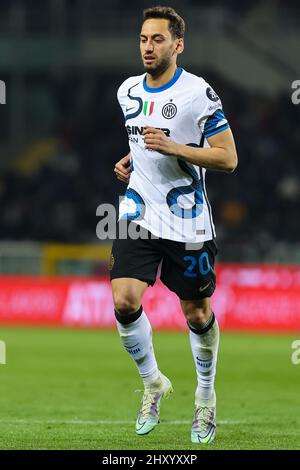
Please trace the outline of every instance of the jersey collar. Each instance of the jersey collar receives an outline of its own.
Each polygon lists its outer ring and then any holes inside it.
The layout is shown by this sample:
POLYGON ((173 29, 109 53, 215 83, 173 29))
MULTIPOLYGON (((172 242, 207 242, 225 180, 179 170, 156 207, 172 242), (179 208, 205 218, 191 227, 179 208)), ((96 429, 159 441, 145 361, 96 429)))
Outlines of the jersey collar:
POLYGON ((183 71, 184 70, 180 67, 178 67, 172 79, 164 85, 160 87, 153 87, 155 88, 148 87, 147 83, 146 82, 146 74, 143 81, 143 86, 145 91, 152 93, 155 93, 163 91, 169 88, 174 84, 176 83, 183 71))

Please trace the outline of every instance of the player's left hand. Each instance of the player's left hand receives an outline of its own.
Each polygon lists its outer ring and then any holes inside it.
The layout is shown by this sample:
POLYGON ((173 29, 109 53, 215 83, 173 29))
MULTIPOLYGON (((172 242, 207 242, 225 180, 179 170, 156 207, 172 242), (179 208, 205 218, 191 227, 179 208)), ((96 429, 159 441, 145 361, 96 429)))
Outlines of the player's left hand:
POLYGON ((149 150, 154 150, 163 154, 168 155, 176 155, 177 144, 168 138, 164 132, 160 129, 158 129, 151 127, 145 126, 143 133, 144 136, 145 148, 149 150))

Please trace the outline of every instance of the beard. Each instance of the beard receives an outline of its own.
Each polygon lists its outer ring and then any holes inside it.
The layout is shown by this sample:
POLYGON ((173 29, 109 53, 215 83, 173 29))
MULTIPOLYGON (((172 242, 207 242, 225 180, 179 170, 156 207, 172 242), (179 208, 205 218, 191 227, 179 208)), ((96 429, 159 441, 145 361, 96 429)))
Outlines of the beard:
POLYGON ((152 66, 144 65, 144 71, 146 72, 154 78, 156 78, 166 71, 170 66, 171 64, 171 56, 168 55, 168 56, 161 58, 159 62, 155 65, 152 66))

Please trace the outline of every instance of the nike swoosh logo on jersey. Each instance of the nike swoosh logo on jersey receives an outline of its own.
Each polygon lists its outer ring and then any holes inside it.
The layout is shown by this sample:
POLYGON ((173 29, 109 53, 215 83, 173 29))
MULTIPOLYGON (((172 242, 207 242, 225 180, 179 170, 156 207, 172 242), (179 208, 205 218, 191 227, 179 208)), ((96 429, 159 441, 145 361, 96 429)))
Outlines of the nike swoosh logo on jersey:
POLYGON ((208 288, 211 283, 211 281, 209 281, 207 285, 204 286, 199 288, 200 293, 201 292, 208 288))

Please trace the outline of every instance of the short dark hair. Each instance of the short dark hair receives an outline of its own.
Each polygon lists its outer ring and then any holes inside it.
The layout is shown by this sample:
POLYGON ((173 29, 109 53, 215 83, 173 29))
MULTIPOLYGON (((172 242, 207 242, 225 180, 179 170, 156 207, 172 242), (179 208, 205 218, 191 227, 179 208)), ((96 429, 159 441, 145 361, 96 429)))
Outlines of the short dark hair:
POLYGON ((147 19, 158 18, 165 19, 169 20, 169 30, 173 38, 183 38, 185 30, 185 23, 184 21, 173 8, 165 6, 158 6, 150 8, 143 10, 143 24, 147 19))

